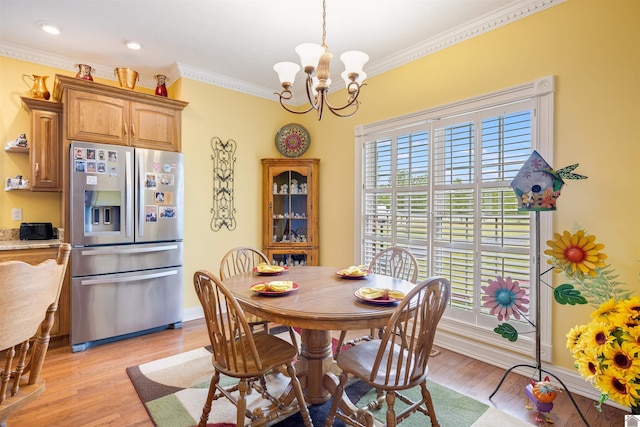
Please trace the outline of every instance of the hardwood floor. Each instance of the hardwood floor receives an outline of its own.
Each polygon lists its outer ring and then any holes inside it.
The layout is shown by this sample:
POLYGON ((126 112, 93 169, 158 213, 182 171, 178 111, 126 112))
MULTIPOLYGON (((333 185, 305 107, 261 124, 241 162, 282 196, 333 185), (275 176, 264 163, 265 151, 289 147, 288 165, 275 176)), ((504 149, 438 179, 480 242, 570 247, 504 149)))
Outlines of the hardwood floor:
MULTIPOLYGON (((39 399, 8 420, 8 427, 72 426, 76 427, 105 426, 153 426, 126 373, 125 368, 194 349, 209 344, 202 320, 185 322, 182 329, 167 330, 92 347, 82 352, 72 353, 68 344, 54 342, 49 350, 43 371, 46 382, 46 391, 39 399)), ((527 378, 511 373, 491 402, 487 399, 504 374, 504 370, 438 347, 441 353, 430 359, 430 379, 529 422, 535 425, 535 412, 526 410, 523 389, 527 382, 527 378)), ((625 412, 603 404, 603 412, 597 412, 592 401, 576 395, 576 399, 591 427, 623 427, 625 412)), ((554 403, 552 414, 556 426, 569 427, 585 426, 565 392, 561 393, 554 403)), ((354 331, 352 336, 361 336, 363 331, 354 331)))

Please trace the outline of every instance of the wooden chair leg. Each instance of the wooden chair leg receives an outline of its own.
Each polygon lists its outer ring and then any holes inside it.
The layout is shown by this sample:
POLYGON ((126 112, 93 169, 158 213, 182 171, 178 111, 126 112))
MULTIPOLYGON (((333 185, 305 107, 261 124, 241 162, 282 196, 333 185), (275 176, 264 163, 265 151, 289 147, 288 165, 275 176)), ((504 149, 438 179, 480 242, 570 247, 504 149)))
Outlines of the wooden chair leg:
POLYGON ((387 408, 386 421, 386 427, 396 427, 396 415, 394 407, 395 401, 395 392, 389 391, 386 395, 387 408))
POLYGON ((427 408, 431 422, 432 427, 440 427, 436 415, 435 410, 431 396, 429 391, 426 386, 426 381, 420 384, 421 388, 421 392, 427 408))
POLYGON ((236 426, 245 426, 246 408, 246 398, 248 383, 246 379, 240 379, 238 386, 239 396, 236 403, 237 409, 237 421, 236 426))
POLYGON ((337 347, 334 354, 334 360, 337 359, 337 358, 341 351, 341 349, 344 345, 344 343, 346 336, 347 331, 346 330, 342 330, 344 331, 341 331, 338 342, 337 347))
POLYGON ((215 394, 216 387, 219 381, 220 376, 217 370, 212 377, 208 393, 207 398, 204 405, 202 415, 198 427, 206 427, 207 421, 209 417, 209 414, 211 410, 212 401, 215 394))
POLYGON ((294 329, 291 327, 289 327, 289 332, 291 340, 291 342, 296 348, 300 348, 299 347, 294 329))
POLYGON ((295 370, 292 363, 287 364, 287 373, 291 379, 291 384, 297 399, 299 407, 300 412, 302 416, 305 427, 313 427, 309 412, 305 402, 303 392, 299 381, 297 378, 295 370))
POLYGON ((348 375, 346 372, 342 372, 340 375, 339 383, 334 393, 332 403, 327 416, 325 423, 325 427, 332 427, 334 423, 335 418, 339 403, 343 396, 344 386, 347 380, 348 375))

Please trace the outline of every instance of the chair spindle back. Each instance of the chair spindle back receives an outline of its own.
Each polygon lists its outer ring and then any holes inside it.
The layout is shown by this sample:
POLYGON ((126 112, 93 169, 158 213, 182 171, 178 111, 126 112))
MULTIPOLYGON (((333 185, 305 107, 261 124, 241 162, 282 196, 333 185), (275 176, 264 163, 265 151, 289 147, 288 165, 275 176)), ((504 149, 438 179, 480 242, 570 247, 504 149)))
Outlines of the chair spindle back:
POLYGON ((450 284, 446 279, 439 277, 432 277, 415 286, 399 304, 389 321, 383 334, 377 356, 371 371, 370 381, 377 379, 377 383, 382 379, 385 386, 392 386, 400 384, 418 384, 424 378, 438 323, 448 303, 450 292, 450 284))
POLYGON ((254 375, 256 370, 262 370, 262 363, 256 348, 250 328, 243 311, 237 301, 226 287, 210 272, 203 270, 199 270, 194 275, 194 283, 197 295, 203 307, 207 328, 213 348, 214 364, 222 373, 233 372, 235 377, 239 374, 254 375))
POLYGON ((249 247, 237 247, 227 252, 220 263, 220 279, 224 280, 229 277, 242 273, 250 271, 262 262, 270 263, 265 254, 257 249, 249 247))
POLYGON ((418 266, 417 261, 413 255, 406 249, 399 247, 390 247, 376 254, 369 266, 369 270, 377 274, 385 275, 410 281, 416 284, 418 276, 418 266))

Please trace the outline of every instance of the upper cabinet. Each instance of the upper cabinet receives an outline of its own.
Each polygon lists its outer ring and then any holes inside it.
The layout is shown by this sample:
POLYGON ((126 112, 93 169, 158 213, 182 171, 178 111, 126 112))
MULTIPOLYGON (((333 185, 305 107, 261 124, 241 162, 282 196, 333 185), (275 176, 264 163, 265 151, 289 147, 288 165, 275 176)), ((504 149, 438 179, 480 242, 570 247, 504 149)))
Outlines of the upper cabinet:
POLYGON ((110 86, 71 77, 56 75, 53 96, 65 105, 66 139, 73 140, 122 145, 170 151, 181 151, 181 113, 187 103, 182 101, 110 86))
POLYGON ((30 98, 22 97, 22 107, 29 112, 30 120, 30 131, 28 135, 30 164, 30 190, 35 191, 61 191, 62 182, 61 175, 61 123, 62 107, 60 103, 30 98))

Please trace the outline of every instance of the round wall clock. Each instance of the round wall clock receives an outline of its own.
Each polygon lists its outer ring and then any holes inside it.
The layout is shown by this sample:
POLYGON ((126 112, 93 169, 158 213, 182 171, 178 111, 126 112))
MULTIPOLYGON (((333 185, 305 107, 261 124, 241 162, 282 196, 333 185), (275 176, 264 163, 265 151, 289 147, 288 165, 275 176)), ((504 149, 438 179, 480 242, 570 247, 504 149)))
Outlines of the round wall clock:
POLYGON ((280 128, 276 135, 275 142, 278 151, 284 156, 292 158, 298 157, 305 153, 309 147, 311 140, 308 132, 302 125, 291 123, 280 128))

